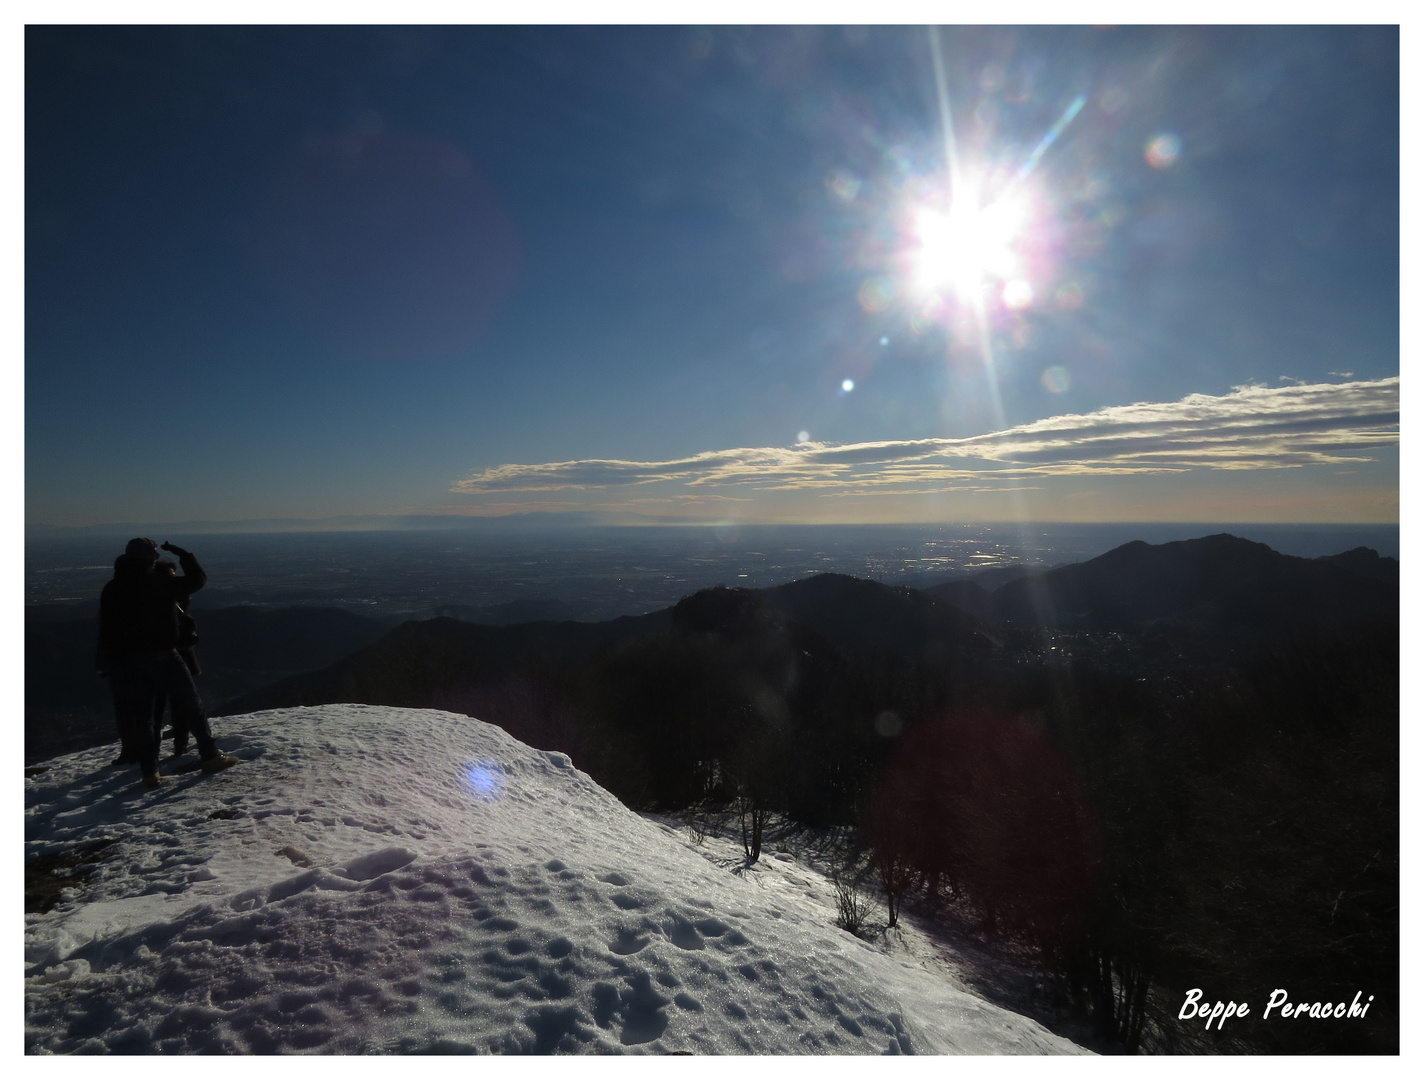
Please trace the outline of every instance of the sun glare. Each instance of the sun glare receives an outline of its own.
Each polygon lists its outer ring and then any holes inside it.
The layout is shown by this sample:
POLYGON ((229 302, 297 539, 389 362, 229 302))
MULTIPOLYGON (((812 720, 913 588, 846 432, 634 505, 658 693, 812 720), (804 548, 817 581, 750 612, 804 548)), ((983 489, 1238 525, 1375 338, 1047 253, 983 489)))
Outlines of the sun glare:
POLYGON ((1025 197, 1010 195, 986 206, 980 206, 977 193, 970 191, 955 200, 947 213, 928 208, 920 208, 915 217, 914 233, 919 245, 915 258, 915 281, 921 291, 934 292, 949 288, 966 297, 976 294, 988 278, 1009 279, 1015 277, 1019 267, 1018 245, 1029 221, 1029 207, 1025 197))

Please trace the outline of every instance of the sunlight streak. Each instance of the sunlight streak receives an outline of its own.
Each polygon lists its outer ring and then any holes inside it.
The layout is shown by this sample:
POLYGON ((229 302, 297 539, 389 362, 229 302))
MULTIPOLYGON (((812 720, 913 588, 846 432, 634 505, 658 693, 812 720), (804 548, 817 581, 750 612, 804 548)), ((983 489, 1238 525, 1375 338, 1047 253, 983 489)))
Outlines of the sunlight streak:
MULTIPOLYGON (((1088 97, 1078 94, 1025 160, 1002 195, 984 206, 976 184, 967 184, 960 160, 938 27, 929 27, 929 38, 949 175, 948 209, 940 214, 921 210, 915 224, 921 249, 916 268, 921 289, 950 286, 972 307, 974 330, 993 416, 1000 429, 1006 426, 985 292, 989 277, 997 277, 1003 284, 998 299, 1011 310, 1025 309, 1033 300, 1032 283, 1020 274, 1017 247, 1031 220, 1030 205, 1020 189, 1047 151, 1084 107, 1088 97)), ((1018 482, 1010 480, 1008 489, 1013 515, 1023 529, 1029 515, 1018 482)))
POLYGON ((1079 94, 1068 107, 1060 118, 1043 138, 1015 177, 1015 186, 1026 178, 1035 168, 1045 152, 1078 114, 1086 103, 1087 95, 1079 94))
MULTIPOLYGON (((934 73, 949 172, 949 195, 950 203, 945 216, 951 219, 962 192, 967 196, 962 202, 967 211, 973 204, 964 188, 938 26, 930 26, 929 33, 934 73)), ((987 319, 982 295, 976 287, 970 294, 974 312, 976 333, 994 418, 999 427, 1005 426, 1003 409, 991 342, 987 330, 987 319)))

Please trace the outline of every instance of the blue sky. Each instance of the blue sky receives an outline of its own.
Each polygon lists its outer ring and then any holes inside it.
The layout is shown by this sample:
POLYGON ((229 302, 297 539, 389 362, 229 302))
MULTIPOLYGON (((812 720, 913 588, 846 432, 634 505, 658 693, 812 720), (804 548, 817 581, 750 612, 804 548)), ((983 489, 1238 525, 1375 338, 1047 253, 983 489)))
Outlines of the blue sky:
POLYGON ((1399 233, 1399 32, 1393 27, 407 27, 66 27, 30 27, 25 34, 25 349, 26 521, 36 524, 307 518, 349 514, 584 512, 612 521, 916 521, 975 520, 1393 521, 1398 519, 1399 233))

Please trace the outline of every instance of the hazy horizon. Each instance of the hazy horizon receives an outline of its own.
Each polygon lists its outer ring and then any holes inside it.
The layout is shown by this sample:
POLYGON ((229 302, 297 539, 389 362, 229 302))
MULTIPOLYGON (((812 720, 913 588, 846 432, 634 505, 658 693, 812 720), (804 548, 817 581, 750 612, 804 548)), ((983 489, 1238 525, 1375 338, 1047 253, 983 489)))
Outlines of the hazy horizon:
POLYGON ((540 535, 585 530, 607 530, 850 529, 858 528, 913 529, 976 527, 1028 530, 1065 527, 1131 529, 1138 526, 1154 529, 1229 531, 1236 529, 1400 530, 1399 520, 1359 521, 1198 520, 1180 519, 1144 520, 987 520, 859 521, 697 520, 677 519, 609 520, 593 514, 534 514, 491 517, 452 515, 348 515, 325 518, 283 518, 220 520, 106 522, 82 525, 57 525, 41 522, 26 522, 26 542, 80 535, 104 538, 128 537, 154 531, 203 535, 319 535, 327 533, 455 532, 540 535))
MULTIPOLYGON (((1003 524, 992 525, 688 526, 590 526, 537 531, 440 529, 163 534, 195 552, 209 577, 198 606, 206 610, 235 606, 334 606, 365 614, 425 618, 462 609, 521 605, 521 621, 548 619, 594 622, 670 608, 687 595, 718 585, 769 588, 817 574, 833 573, 915 588, 1019 568, 1030 571, 1091 559, 1133 540, 1160 544, 1227 532, 1303 559, 1330 556, 1365 546, 1390 559, 1400 557, 1399 529, 1395 525, 1003 524)), ((26 542, 26 608, 34 614, 92 607, 128 534, 79 532, 26 542)))

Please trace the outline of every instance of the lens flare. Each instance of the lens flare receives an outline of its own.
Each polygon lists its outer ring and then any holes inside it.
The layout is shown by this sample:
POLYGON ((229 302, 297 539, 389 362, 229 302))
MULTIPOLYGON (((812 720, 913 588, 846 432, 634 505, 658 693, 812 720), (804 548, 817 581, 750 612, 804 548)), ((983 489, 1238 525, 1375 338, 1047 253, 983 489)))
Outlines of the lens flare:
POLYGON ((522 246, 514 220, 491 182, 463 152, 446 142, 380 132, 338 134, 308 138, 281 168, 254 218, 253 253, 300 318, 309 322, 347 355, 399 361, 451 356, 468 349, 503 306, 518 277, 522 246))
POLYGON ((1040 381, 1045 390, 1055 395, 1065 393, 1071 384, 1067 370, 1062 365, 1052 365, 1043 372, 1040 381))
POLYGON ((885 311, 889 306, 895 294, 895 284, 889 277, 878 276, 865 280, 858 292, 858 299, 861 306, 867 313, 874 314, 885 311))
POLYGON ((1007 282, 1003 288, 1002 297, 1005 306, 1011 309, 1018 310, 1030 306, 1034 297, 1034 291, 1030 282, 1022 279, 1014 279, 1007 282))
POLYGON ((1159 170, 1168 168, 1177 160, 1182 148, 1181 140, 1176 134, 1164 133, 1150 140, 1145 149, 1144 154, 1145 159, 1150 166, 1159 170))
POLYGON ((862 180, 840 169, 836 169, 825 179, 826 187, 836 196, 846 202, 854 200, 862 185, 862 180))
POLYGON ((896 738, 903 729, 903 720, 897 713, 888 710, 882 712, 875 717, 874 726, 877 733, 884 738, 896 738))
POLYGON ((1076 283, 1070 282, 1059 288, 1055 295, 1056 302, 1059 307, 1066 310, 1075 310, 1083 305, 1084 295, 1082 288, 1076 283))
POLYGON ((497 802, 503 795, 506 788, 506 776, 500 765, 494 760, 487 758, 479 758, 464 764, 462 771, 462 777, 467 789, 474 798, 482 802, 497 802))

